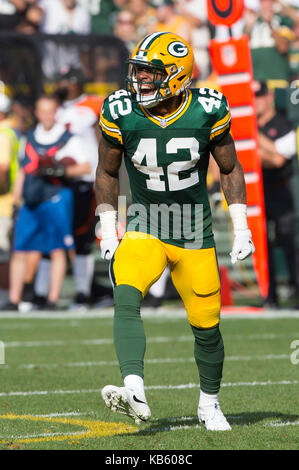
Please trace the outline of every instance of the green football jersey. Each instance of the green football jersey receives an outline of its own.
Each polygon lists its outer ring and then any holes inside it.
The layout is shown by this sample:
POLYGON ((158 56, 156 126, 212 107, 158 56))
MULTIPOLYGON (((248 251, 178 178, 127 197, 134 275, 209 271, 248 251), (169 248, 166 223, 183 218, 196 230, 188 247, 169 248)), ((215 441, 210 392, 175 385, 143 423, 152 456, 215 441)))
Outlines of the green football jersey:
POLYGON ((221 140, 230 129, 231 115, 227 101, 223 94, 216 90, 207 88, 188 89, 184 92, 180 107, 172 114, 165 117, 156 116, 148 109, 141 106, 133 99, 128 91, 121 89, 107 97, 104 101, 100 118, 100 126, 104 137, 114 145, 123 147, 125 163, 129 178, 133 204, 128 208, 127 231, 137 231, 151 234, 165 242, 191 249, 209 248, 214 246, 214 239, 212 229, 212 220, 206 185, 206 179, 210 153, 210 143, 221 140))

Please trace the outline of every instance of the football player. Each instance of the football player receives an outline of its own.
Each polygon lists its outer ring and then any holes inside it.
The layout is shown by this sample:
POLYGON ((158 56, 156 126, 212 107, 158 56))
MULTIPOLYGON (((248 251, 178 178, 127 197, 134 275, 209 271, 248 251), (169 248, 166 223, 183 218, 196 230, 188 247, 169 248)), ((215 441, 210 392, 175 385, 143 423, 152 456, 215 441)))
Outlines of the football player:
POLYGON ((129 61, 127 90, 119 90, 107 97, 103 104, 100 122, 103 137, 99 146, 99 160, 96 177, 96 194, 102 230, 101 257, 110 260, 110 273, 114 286, 115 313, 114 320, 114 343, 125 386, 106 385, 102 390, 102 397, 106 405, 113 411, 125 413, 137 422, 147 421, 151 415, 144 391, 143 364, 146 340, 140 313, 141 301, 168 264, 172 280, 183 301, 195 340, 194 354, 200 377, 200 395, 198 409, 198 417, 208 430, 231 430, 230 426, 221 410, 218 397, 222 375, 224 348, 219 326, 220 312, 220 282, 212 226, 212 220, 206 186, 206 177, 210 152, 220 168, 222 186, 234 227, 234 240, 231 255, 232 263, 245 258, 255 251, 247 224, 245 182, 242 168, 238 160, 230 130, 231 113, 226 98, 218 91, 206 88, 190 89, 193 64, 192 48, 181 37, 167 31, 148 35, 138 44, 129 61), (126 233, 119 244, 116 234, 117 202, 119 188, 118 173, 123 157, 129 177, 133 204, 129 209, 126 233))

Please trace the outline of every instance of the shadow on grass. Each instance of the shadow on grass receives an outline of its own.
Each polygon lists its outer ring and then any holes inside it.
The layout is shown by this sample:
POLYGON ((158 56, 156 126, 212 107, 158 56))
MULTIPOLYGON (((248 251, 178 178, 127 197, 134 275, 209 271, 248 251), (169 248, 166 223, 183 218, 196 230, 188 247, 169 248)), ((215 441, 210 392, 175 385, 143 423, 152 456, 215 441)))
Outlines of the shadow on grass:
MULTIPOLYGON (((257 411, 255 412, 246 412, 237 414, 227 415, 226 416, 233 429, 234 428, 244 426, 249 426, 261 423, 264 427, 276 427, 288 425, 299 425, 299 415, 274 412, 269 412, 257 411)), ((204 428, 199 422, 197 416, 187 416, 183 417, 176 417, 153 420, 148 426, 147 428, 142 429, 141 428, 137 435, 145 435, 182 429, 194 428, 196 427, 204 429, 204 428)))

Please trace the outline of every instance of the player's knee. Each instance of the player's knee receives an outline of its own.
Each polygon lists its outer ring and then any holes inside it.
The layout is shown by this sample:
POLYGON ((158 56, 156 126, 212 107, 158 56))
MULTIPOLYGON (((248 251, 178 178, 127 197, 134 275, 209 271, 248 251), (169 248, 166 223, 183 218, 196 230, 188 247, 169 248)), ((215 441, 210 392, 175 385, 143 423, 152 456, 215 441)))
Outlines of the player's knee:
POLYGON ((210 328, 214 327, 219 323, 220 317, 221 298, 220 293, 220 289, 215 293, 213 293, 204 297, 201 297, 197 295, 193 295, 189 306, 187 309, 188 319, 190 324, 198 328, 210 328))
POLYGON ((224 351, 224 346, 222 336, 219 327, 219 323, 213 327, 207 328, 199 328, 192 326, 192 330, 195 338, 195 342, 202 348, 206 349, 212 348, 213 350, 224 351))
POLYGON ((123 284, 115 287, 113 292, 114 296, 115 308, 115 315, 133 314, 140 314, 140 308, 142 300, 142 293, 136 288, 132 286, 128 285, 123 285, 123 284))

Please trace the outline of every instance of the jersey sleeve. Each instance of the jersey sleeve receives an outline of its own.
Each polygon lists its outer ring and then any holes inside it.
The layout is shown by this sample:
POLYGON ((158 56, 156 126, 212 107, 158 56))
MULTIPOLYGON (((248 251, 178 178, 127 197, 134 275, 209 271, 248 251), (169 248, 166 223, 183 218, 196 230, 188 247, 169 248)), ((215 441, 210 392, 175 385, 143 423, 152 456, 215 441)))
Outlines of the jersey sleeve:
POLYGON ((220 100, 215 101, 214 111, 212 120, 211 125, 210 138, 210 142, 216 143, 221 141, 225 135, 226 135, 230 132, 231 124, 231 113, 229 105, 225 96, 223 94, 220 100))
POLYGON ((99 124, 102 134, 108 141, 112 144, 116 146, 123 146, 123 140, 121 130, 118 124, 117 119, 113 118, 110 110, 109 103, 109 97, 104 100, 100 115, 99 124))

